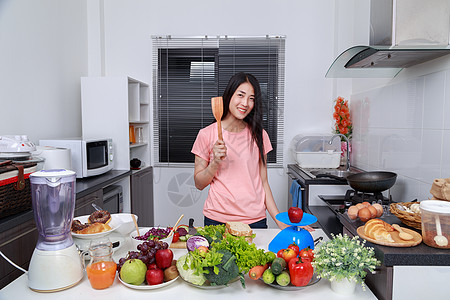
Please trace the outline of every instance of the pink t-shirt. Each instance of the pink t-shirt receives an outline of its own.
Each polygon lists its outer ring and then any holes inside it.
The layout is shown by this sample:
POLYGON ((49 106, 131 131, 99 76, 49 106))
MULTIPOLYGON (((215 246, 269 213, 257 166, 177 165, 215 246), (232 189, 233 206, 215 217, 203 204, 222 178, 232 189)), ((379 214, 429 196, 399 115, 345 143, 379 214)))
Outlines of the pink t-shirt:
MULTIPOLYGON (((209 218, 221 222, 234 221, 238 221, 249 224, 256 222, 266 217, 265 194, 260 174, 259 161, 259 150, 256 144, 252 139, 250 130, 248 126, 240 132, 229 132, 223 129, 223 139, 227 148, 227 156, 220 166, 210 185, 208 196, 204 205, 203 214, 209 218)), ((192 153, 209 162, 213 157, 212 149, 217 139, 217 123, 214 123, 199 131, 198 135, 192 149, 192 153)), ((263 141, 265 154, 272 150, 272 147, 267 132, 263 129, 263 141)))

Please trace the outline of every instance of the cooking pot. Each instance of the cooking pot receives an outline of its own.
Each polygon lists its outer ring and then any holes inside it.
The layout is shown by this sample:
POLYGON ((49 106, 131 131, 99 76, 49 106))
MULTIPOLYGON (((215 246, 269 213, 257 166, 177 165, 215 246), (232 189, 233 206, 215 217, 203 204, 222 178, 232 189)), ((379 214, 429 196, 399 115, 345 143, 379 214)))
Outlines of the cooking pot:
POLYGON ((392 172, 378 171, 373 171, 371 172, 366 172, 358 173, 347 176, 347 181, 350 186, 355 190, 361 192, 372 193, 381 192, 389 189, 396 183, 397 174, 392 172))

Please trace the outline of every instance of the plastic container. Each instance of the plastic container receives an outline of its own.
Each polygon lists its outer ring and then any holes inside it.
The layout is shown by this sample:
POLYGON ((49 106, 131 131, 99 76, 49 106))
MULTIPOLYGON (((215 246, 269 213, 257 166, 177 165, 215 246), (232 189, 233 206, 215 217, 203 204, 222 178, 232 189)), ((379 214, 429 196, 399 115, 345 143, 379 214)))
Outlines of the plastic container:
POLYGON ((332 143, 329 143, 332 137, 331 135, 320 135, 310 136, 296 135, 291 143, 291 150, 295 160, 298 165, 303 168, 338 168, 340 164, 341 148, 340 137, 333 138, 332 143))
POLYGON ((450 202, 437 200, 426 200, 420 202, 421 219, 421 223, 423 242, 429 246, 444 249, 450 249, 450 202))

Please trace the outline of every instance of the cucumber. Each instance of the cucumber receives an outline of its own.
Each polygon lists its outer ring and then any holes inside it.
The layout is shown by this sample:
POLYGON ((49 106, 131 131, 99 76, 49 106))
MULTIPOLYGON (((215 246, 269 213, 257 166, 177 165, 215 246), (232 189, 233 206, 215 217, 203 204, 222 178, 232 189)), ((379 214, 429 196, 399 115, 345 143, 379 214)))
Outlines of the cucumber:
POLYGON ((282 258, 278 257, 274 259, 271 266, 272 272, 275 275, 279 275, 284 270, 286 266, 286 261, 282 258))
POLYGON ((188 234, 184 236, 180 236, 179 239, 179 241, 185 242, 192 236, 194 235, 190 235, 188 234))
POLYGON ((272 271, 269 268, 265 270, 262 277, 264 282, 267 284, 270 284, 274 282, 275 280, 275 276, 272 271))

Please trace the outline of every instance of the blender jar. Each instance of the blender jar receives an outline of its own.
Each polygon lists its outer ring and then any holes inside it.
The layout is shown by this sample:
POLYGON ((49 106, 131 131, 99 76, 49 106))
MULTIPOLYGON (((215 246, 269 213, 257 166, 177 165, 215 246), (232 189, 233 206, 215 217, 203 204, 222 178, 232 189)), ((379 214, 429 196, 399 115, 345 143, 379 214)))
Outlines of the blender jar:
POLYGON ((30 178, 32 194, 32 202, 36 224, 39 234, 38 240, 36 248, 40 250, 59 250, 64 249, 72 245, 73 241, 70 232, 74 213, 75 203, 75 190, 76 174, 73 170, 42 170, 31 174, 30 178))

